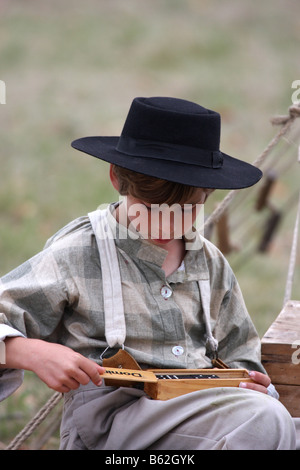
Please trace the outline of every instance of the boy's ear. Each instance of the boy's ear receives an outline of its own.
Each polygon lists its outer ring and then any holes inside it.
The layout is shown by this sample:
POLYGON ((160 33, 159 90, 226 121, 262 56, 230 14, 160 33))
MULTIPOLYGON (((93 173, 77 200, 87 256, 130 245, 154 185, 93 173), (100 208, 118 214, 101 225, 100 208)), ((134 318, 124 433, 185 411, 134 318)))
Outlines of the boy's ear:
POLYGON ((117 176, 115 174, 114 169, 114 165, 110 164, 110 179, 113 186, 118 192, 119 190, 119 182, 117 176))

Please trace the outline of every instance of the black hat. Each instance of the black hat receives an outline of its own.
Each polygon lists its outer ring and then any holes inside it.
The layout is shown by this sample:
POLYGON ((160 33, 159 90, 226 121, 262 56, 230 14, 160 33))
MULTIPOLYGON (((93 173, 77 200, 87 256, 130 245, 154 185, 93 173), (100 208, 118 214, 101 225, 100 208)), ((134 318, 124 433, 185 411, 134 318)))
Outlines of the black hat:
POLYGON ((248 163, 225 154, 219 150, 221 121, 220 115, 195 103, 181 99, 165 97, 153 97, 149 98, 134 98, 120 137, 108 137, 94 136, 81 138, 72 142, 72 147, 103 160, 140 173, 166 180, 202 188, 227 189, 238 189, 251 186, 261 179, 262 173, 259 169, 248 163))

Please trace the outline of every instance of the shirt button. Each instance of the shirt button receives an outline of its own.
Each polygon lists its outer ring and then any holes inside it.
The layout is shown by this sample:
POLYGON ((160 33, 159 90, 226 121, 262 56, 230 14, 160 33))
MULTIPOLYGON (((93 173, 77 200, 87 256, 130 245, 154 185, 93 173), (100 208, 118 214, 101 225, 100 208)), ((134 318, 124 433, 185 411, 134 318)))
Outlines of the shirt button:
POLYGON ((169 286, 163 285, 160 291, 161 294, 164 299, 168 299, 172 294, 172 290, 168 287, 169 286))
POLYGON ((183 354, 184 352, 184 348, 181 346, 175 346, 172 348, 172 352, 175 356, 179 356, 183 354))

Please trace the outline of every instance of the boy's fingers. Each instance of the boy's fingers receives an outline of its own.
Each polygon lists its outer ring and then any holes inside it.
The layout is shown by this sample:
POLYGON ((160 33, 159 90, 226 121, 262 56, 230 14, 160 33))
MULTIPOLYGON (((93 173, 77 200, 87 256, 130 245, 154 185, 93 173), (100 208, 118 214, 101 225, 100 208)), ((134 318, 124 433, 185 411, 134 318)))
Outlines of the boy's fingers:
POLYGON ((263 393, 267 394, 268 392, 267 388, 264 386, 257 383, 241 382, 239 386, 241 388, 249 389, 250 390, 254 390, 263 393))
POLYGON ((96 385, 100 385, 102 384, 102 380, 101 376, 105 371, 105 369, 93 361, 87 359, 87 362, 85 363, 85 367, 82 367, 82 369, 88 376, 92 382, 96 385))
POLYGON ((249 371, 249 375, 252 379, 253 380, 259 384, 260 384, 267 388, 270 385, 271 381, 270 377, 267 375, 260 372, 255 371, 251 371, 250 373, 249 371))

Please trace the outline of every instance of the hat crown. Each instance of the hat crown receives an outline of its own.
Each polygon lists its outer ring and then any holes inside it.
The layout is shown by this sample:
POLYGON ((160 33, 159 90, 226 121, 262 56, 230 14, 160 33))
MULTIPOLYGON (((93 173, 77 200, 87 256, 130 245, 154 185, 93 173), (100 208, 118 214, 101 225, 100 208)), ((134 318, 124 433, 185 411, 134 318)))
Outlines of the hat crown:
POLYGON ((135 98, 132 103, 122 131, 122 136, 137 139, 182 145, 189 147, 196 147, 213 151, 219 150, 220 142, 220 134, 221 120, 219 114, 190 101, 175 98, 161 97, 153 97, 149 98, 135 98))

